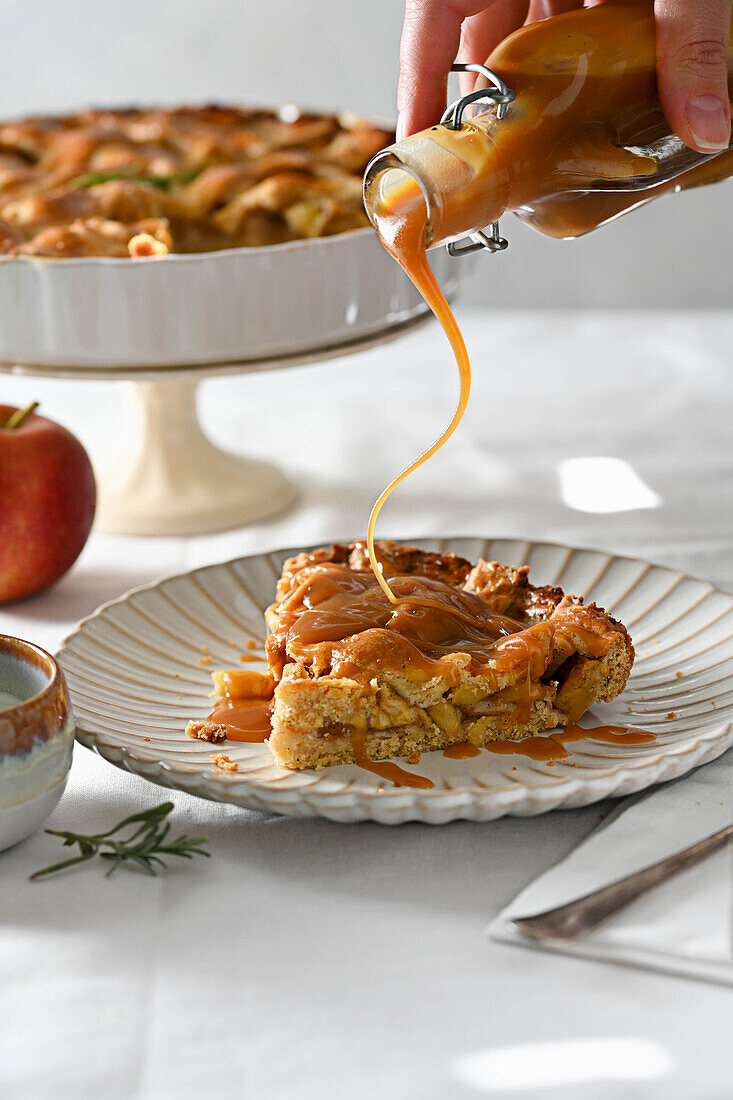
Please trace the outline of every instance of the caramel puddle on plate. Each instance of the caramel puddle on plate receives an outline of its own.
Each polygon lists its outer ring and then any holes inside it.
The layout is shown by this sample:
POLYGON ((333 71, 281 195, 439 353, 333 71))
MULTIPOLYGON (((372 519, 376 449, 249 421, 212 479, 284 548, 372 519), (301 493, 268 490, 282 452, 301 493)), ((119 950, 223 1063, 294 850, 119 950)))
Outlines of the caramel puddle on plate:
POLYGON ((518 741, 503 741, 491 742, 485 746, 487 751, 497 754, 513 754, 521 755, 537 760, 549 761, 562 759, 570 755, 565 746, 565 742, 572 742, 586 739, 602 743, 624 745, 637 745, 656 741, 656 735, 637 728, 618 725, 603 725, 585 728, 575 723, 569 723, 567 727, 547 736, 531 736, 518 741))
POLYGON ((475 757, 481 754, 481 749, 470 742, 466 741, 464 742, 459 742, 449 746, 443 750, 443 755, 449 759, 466 759, 475 757))
MULTIPOLYGON (((533 736, 515 741, 510 740, 491 742, 483 748, 490 753, 506 755, 520 755, 536 760, 549 762, 562 759, 570 755, 564 743, 586 739, 603 743, 622 745, 637 745, 656 741, 656 735, 637 728, 618 725, 603 725, 586 728, 571 722, 565 729, 546 736, 533 736)), ((272 699, 259 697, 231 700, 224 698, 212 709, 207 721, 226 726, 228 741, 249 743, 264 743, 271 734, 272 699)), ((352 741, 357 765, 398 787, 433 789, 435 784, 426 776, 408 771, 392 760, 374 761, 367 755, 365 747, 366 732, 353 734, 352 741)), ((474 758, 481 754, 481 749, 467 741, 453 744, 442 751, 445 758, 458 760, 474 758)))
POLYGON ((619 725, 606 725, 584 728, 573 722, 568 724, 564 730, 554 736, 561 742, 587 739, 609 744, 636 745, 652 742, 656 740, 656 734, 634 727, 619 725))
POLYGON ((215 706, 209 715, 207 721, 225 726, 227 730, 227 740, 248 743, 262 743, 270 736, 271 728, 272 699, 264 699, 260 696, 249 699, 239 699, 234 701, 223 699, 215 706))
MULTIPOLYGON (((567 757, 571 754, 562 742, 588 739, 608 744, 635 745, 656 741, 656 735, 636 728, 616 725, 603 725, 587 729, 571 722, 565 729, 553 735, 528 737, 518 741, 502 741, 490 743, 484 747, 487 751, 499 754, 518 754, 537 760, 549 762, 567 757)), ((434 783, 425 776, 407 771, 392 761, 372 761, 366 754, 364 747, 365 735, 361 735, 353 740, 357 765, 399 786, 427 789, 434 787, 434 783)), ((469 742, 458 742, 443 750, 444 757, 451 759, 469 759, 480 755, 482 750, 469 742)))

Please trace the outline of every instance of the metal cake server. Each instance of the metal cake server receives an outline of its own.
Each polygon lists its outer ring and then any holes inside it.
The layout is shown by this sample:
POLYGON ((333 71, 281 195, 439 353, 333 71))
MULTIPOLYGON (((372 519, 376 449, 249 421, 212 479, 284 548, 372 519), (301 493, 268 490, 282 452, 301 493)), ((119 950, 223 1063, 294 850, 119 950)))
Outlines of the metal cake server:
POLYGON ((515 919, 512 923, 522 934, 544 943, 565 943, 582 939, 649 890, 667 881, 680 872, 697 864, 733 842, 733 823, 688 848, 665 859, 562 906, 531 916, 515 919))

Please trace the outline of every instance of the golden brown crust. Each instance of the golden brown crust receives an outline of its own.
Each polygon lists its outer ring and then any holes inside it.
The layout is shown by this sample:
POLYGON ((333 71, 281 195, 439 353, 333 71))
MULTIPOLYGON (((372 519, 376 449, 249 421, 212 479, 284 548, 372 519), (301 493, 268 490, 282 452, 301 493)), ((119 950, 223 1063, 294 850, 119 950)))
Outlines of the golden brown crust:
POLYGON ((563 599, 563 590, 556 586, 534 586, 529 583, 529 568, 525 566, 517 568, 480 560, 472 570, 465 586, 466 590, 482 595, 496 612, 505 614, 520 621, 540 621, 548 617, 563 599))
MULTIPOLYGON (((430 577, 455 587, 463 587, 472 569, 471 564, 468 560, 451 553, 443 554, 422 550, 383 539, 376 544, 379 559, 387 576, 403 575, 407 574, 430 577)), ((330 548, 322 548, 309 552, 302 552, 286 560, 276 589, 276 601, 282 600, 290 589, 294 576, 308 566, 328 563, 345 564, 354 572, 369 572, 371 568, 366 544, 362 540, 349 544, 332 544, 330 548)))
POLYGON ((36 118, 0 123, 0 253, 7 255, 74 256, 143 256, 177 252, 199 252, 330 235, 369 225, 361 198, 361 177, 367 161, 394 138, 391 132, 357 118, 342 116, 205 106, 200 108, 89 110, 58 118, 36 118), (145 233, 153 240, 135 240, 145 233))
MULTIPOLYGON (((439 553, 422 550, 385 540, 376 543, 377 556, 386 576, 409 575, 433 578, 453 587, 462 587, 471 570, 471 562, 452 553, 439 553)), ((348 550, 348 565, 353 571, 368 572, 371 568, 367 548, 364 542, 359 541, 341 549, 348 550)))

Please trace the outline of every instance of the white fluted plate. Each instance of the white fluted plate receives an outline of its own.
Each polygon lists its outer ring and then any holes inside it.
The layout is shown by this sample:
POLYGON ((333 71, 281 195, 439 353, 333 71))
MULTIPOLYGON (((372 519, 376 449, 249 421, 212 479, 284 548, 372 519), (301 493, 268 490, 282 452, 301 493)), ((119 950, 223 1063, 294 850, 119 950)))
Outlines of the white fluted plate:
POLYGON ((522 756, 485 753, 468 760, 449 760, 440 752, 426 753, 414 770, 433 779, 434 789, 396 788, 354 765, 293 773, 274 764, 267 745, 227 744, 222 746, 240 770, 226 773, 211 763, 210 755, 222 747, 188 739, 183 731, 189 719, 203 719, 209 708, 210 672, 217 667, 265 667, 238 663, 247 640, 264 641, 263 609, 271 602, 282 563, 292 550, 256 555, 191 571, 136 590, 98 609, 63 643, 59 656, 71 692, 79 740, 112 763, 162 785, 247 808, 305 817, 323 816, 342 823, 369 819, 392 825, 414 820, 437 824, 459 819, 486 821, 505 815, 530 815, 588 804, 612 796, 622 796, 680 776, 718 756, 733 743, 733 596, 677 571, 633 559, 546 543, 460 538, 416 541, 417 546, 530 567, 534 584, 553 583, 602 605, 629 627, 638 655, 627 689, 615 703, 596 708, 587 724, 613 723, 641 727, 658 735, 656 741, 640 745, 611 745, 591 740, 569 743, 570 756, 550 764, 522 756))

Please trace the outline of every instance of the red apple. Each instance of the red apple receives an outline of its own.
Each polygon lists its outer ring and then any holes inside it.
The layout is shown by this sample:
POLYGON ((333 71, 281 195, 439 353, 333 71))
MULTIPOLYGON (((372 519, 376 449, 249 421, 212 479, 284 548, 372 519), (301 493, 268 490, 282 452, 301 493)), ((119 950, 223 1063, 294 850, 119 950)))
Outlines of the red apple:
POLYGON ((95 512, 96 490, 91 462, 81 443, 64 427, 36 414, 35 403, 26 410, 0 404, 0 603, 30 595, 53 584, 69 570, 87 541, 95 512))

